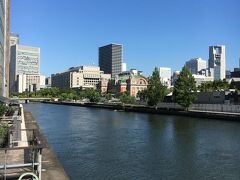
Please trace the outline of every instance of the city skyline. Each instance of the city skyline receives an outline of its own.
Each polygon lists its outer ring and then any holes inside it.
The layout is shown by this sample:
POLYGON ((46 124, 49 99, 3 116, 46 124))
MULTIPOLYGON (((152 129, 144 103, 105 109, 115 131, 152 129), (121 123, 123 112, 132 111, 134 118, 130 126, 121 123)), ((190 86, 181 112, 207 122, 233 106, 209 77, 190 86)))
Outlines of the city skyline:
POLYGON ((240 4, 237 0, 225 1, 206 1, 196 2, 187 0, 179 2, 175 1, 168 2, 146 1, 138 2, 138 8, 135 7, 136 0, 126 3, 126 1, 108 3, 109 7, 104 7, 108 1, 96 2, 98 1, 86 1, 80 2, 72 0, 68 9, 63 2, 54 3, 45 1, 37 2, 18 1, 11 1, 11 32, 20 34, 21 40, 21 44, 30 44, 41 48, 41 60, 42 58, 41 72, 48 76, 51 74, 63 71, 73 66, 88 65, 98 65, 98 47, 112 43, 118 43, 124 45, 123 61, 127 63, 129 68, 134 68, 142 70, 146 75, 150 75, 154 67, 171 67, 172 71, 180 70, 187 60, 195 57, 199 57, 208 60, 208 50, 209 46, 220 45, 226 45, 226 69, 233 70, 234 67, 238 67, 238 60, 240 56, 240 24, 237 18, 240 14, 237 8, 240 4), (220 11, 212 10, 213 7, 220 11), (82 12, 77 11, 78 7, 82 12), (111 17, 106 15, 111 14, 111 17))

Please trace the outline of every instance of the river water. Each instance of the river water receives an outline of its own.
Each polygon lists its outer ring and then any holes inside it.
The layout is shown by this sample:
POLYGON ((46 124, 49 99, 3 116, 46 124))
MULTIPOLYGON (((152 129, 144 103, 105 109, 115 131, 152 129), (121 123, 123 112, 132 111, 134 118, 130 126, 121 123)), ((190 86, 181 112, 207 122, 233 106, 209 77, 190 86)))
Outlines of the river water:
POLYGON ((48 140, 71 179, 132 179, 136 180, 145 179, 162 179, 191 180, 205 179, 236 180, 240 179, 240 122, 222 121, 183 117, 145 114, 126 112, 116 112, 111 110, 68 106, 63 106, 47 104, 34 103, 24 105, 25 109, 32 112, 46 136, 48 140))

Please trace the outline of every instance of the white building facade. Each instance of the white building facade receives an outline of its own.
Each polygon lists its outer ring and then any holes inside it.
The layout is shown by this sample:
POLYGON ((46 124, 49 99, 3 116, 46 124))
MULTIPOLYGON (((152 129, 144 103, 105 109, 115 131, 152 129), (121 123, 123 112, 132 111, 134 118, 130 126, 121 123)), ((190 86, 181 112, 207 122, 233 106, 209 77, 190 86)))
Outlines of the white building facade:
POLYGON ((213 77, 208 77, 204 75, 199 75, 193 74, 194 79, 195 77, 196 86, 199 86, 203 83, 209 81, 213 81, 213 77))
POLYGON ((225 46, 221 45, 216 45, 218 46, 210 46, 209 49, 209 68, 213 68, 214 70, 214 80, 223 80, 226 76, 226 70, 225 65, 226 61, 225 52, 225 46))
POLYGON ((200 71, 204 69, 206 69, 206 61, 201 58, 193 58, 191 59, 185 63, 185 65, 189 70, 192 74, 199 74, 200 71))
POLYGON ((33 75, 19 74, 21 75, 17 75, 17 91, 18 93, 31 92, 37 91, 41 89, 46 87, 45 82, 45 76, 39 75, 33 75))
POLYGON ((67 70, 66 72, 54 74, 51 77, 51 83, 52 87, 57 87, 61 89, 76 88, 96 88, 102 78, 105 79, 109 79, 111 78, 111 74, 104 74, 104 72, 102 71, 100 71, 100 67, 92 66, 81 66, 79 67, 73 67, 67 70))
POLYGON ((10 46, 15 46, 13 45, 19 44, 19 35, 14 33, 11 33, 10 38, 10 46))
POLYGON ((127 64, 126 63, 122 63, 122 72, 128 71, 127 70, 127 64))
POLYGON ((30 86, 32 82, 33 83, 32 85, 36 84, 36 87, 40 87, 40 48, 33 47, 20 45, 18 44, 14 44, 16 45, 11 46, 11 52, 10 73, 10 91, 13 92, 19 92, 19 89, 24 89, 29 91, 29 84, 30 86), (26 77, 26 85, 23 85, 23 88, 20 88, 20 86, 25 80, 21 80, 25 78, 26 77), (17 81, 19 80, 20 82, 17 81))
POLYGON ((160 67, 159 70, 160 79, 162 84, 167 87, 170 88, 171 86, 171 68, 164 67, 160 67))

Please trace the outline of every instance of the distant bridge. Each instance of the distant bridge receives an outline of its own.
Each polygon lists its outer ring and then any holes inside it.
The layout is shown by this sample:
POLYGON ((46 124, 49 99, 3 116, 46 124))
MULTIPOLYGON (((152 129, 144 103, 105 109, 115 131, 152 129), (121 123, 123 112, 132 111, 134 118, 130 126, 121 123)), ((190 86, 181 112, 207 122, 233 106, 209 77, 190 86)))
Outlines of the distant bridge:
POLYGON ((28 97, 24 98, 11 98, 11 100, 22 101, 38 101, 51 100, 51 98, 37 98, 28 97))

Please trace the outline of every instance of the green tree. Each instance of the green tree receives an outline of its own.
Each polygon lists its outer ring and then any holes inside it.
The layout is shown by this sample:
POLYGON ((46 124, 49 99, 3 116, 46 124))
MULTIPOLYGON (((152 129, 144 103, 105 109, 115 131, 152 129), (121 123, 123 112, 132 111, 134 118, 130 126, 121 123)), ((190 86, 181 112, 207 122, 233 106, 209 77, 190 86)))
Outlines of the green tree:
POLYGON ((107 100, 111 100, 112 98, 112 94, 108 93, 108 95, 107 93, 105 97, 107 100))
POLYGON ((151 78, 150 76, 149 83, 147 89, 146 96, 147 94, 148 104, 151 106, 157 105, 159 102, 163 101, 164 97, 166 96, 167 90, 166 86, 163 86, 160 80, 160 77, 159 72, 157 68, 155 68, 153 72, 151 78))
POLYGON ((1 124, 0 125, 0 146, 1 148, 4 147, 5 143, 6 145, 8 135, 9 127, 7 125, 1 124))
POLYGON ((147 89, 143 89, 145 90, 140 91, 137 93, 137 97, 140 98, 141 101, 143 101, 147 100, 147 89))
POLYGON ((63 101, 69 99, 68 96, 68 94, 64 92, 62 94, 61 92, 60 99, 61 100, 63 101))
POLYGON ((83 99, 87 97, 87 94, 85 90, 83 90, 79 92, 79 95, 80 99, 83 99))
POLYGON ((100 93, 95 90, 91 88, 89 89, 87 89, 86 92, 86 98, 88 98, 90 102, 99 102, 100 100, 100 93))
POLYGON ((55 87, 51 87, 53 88, 48 88, 44 89, 44 96, 53 97, 59 97, 62 92, 61 92, 59 88, 55 87))
POLYGON ((210 81, 204 82, 197 88, 202 92, 209 92, 224 91, 228 90, 230 88, 230 84, 225 80, 221 81, 223 80, 213 80, 215 81, 210 81))
POLYGON ((125 92, 121 94, 123 95, 120 96, 120 100, 122 103, 129 104, 134 104, 136 101, 135 97, 130 95, 130 93, 129 92, 125 92))
POLYGON ((114 95, 114 97, 119 99, 121 97, 122 93, 120 92, 116 92, 114 95))
POLYGON ((176 82, 173 92, 173 96, 176 102, 182 106, 187 110, 188 110, 189 106, 195 101, 197 93, 196 83, 194 78, 188 68, 184 66, 182 69, 182 70, 177 81, 176 82))

